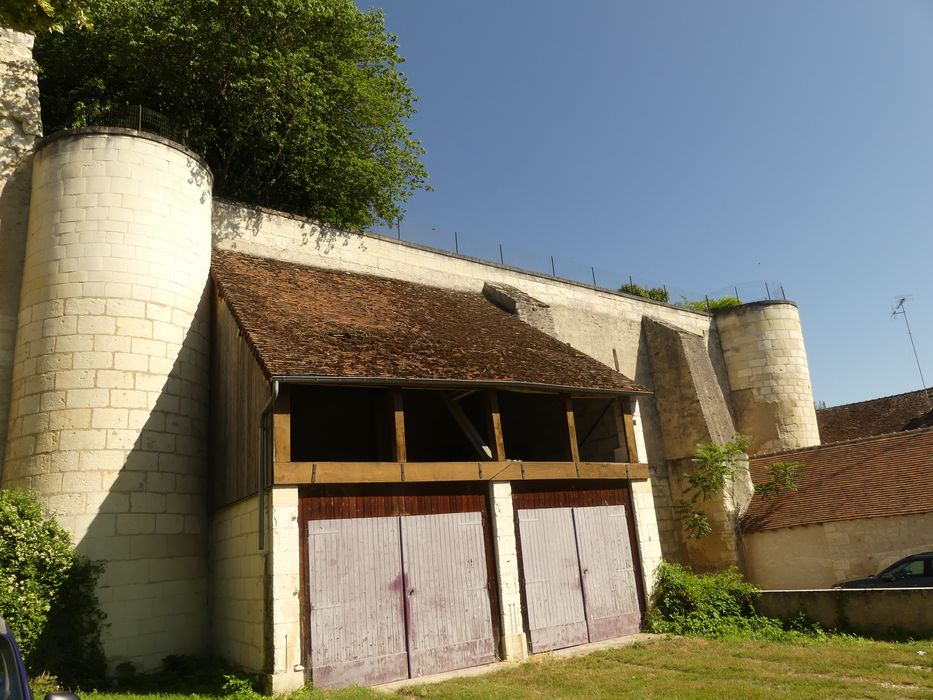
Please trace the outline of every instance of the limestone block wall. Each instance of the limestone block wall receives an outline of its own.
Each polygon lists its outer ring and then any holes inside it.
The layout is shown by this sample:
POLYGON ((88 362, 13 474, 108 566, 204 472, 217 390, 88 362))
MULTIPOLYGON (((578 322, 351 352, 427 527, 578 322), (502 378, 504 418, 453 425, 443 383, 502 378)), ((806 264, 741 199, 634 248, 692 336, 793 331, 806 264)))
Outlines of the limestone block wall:
POLYGON ((11 377, 14 353, 23 259, 25 249, 31 177, 31 153, 35 140, 41 136, 40 108, 36 64, 32 57, 33 36, 0 28, 0 466, 5 452, 11 377))
POLYGON ((74 538, 80 552, 106 563, 98 592, 109 622, 104 641, 111 665, 130 660, 139 670, 156 666, 167 653, 203 654, 207 648, 206 523, 205 502, 209 321, 205 296, 210 260, 211 177, 202 164, 176 144, 130 132, 98 129, 59 134, 43 142, 36 151, 14 363, 8 443, 2 477, 2 486, 32 488, 74 538))
POLYGON ((211 527, 211 587, 212 650, 213 654, 254 672, 263 671, 265 659, 264 607, 265 603, 264 578, 266 553, 258 549, 258 495, 213 512, 211 527))
POLYGON ((517 544, 512 497, 511 482, 490 482, 490 500, 494 549, 496 560, 496 571, 501 620, 501 657, 507 660, 521 660, 527 656, 527 641, 523 626, 521 588, 517 554, 517 544))
MULTIPOLYGON (((726 376, 716 329, 708 315, 490 263, 423 248, 373 235, 352 235, 325 228, 301 218, 215 200, 213 225, 214 245, 223 249, 234 249, 249 254, 323 267, 378 275, 447 288, 480 293, 485 283, 515 288, 548 306, 549 326, 543 330, 651 388, 653 381, 641 320, 646 315, 698 335, 702 344, 708 347, 716 378, 727 392, 726 376)), ((641 399, 635 425, 643 437, 639 455, 652 467, 652 482, 663 528, 660 533, 666 556, 678 558, 678 544, 669 506, 670 498, 660 424, 653 397, 641 399)))
POLYGON ((793 449, 819 444, 820 440, 799 313, 795 304, 784 301, 761 301, 718 312, 715 317, 732 395, 733 408, 737 427, 740 433, 752 436, 750 454, 757 454, 793 449))
POLYGON ((267 688, 269 692, 276 694, 297 690, 305 683, 304 654, 301 647, 300 587, 300 550, 299 497, 297 487, 278 487, 271 490, 269 510, 271 523, 267 530, 271 539, 270 563, 268 567, 272 646, 271 666, 267 668, 267 688))
POLYGON ((868 576, 877 572, 901 558, 911 554, 933 550, 933 512, 924 514, 837 521, 820 524, 768 530, 744 534, 744 544, 747 579, 763 589, 776 590, 827 588, 840 581, 868 576))

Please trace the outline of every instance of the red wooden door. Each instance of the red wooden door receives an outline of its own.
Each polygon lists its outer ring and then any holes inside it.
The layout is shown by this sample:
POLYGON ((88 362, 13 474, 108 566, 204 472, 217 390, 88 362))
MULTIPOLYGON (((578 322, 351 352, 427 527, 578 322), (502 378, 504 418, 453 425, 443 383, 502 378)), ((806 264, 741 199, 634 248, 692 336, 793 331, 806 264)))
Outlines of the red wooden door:
POLYGON ((402 552, 407 603, 410 676, 414 677, 495 662, 495 645, 492 628, 482 515, 477 512, 401 517, 402 552))
POLYGON ((531 650, 537 652, 577 645, 587 642, 587 630, 571 508, 544 508, 518 510, 519 533, 521 540, 523 574, 531 650))
POLYGON ((397 516, 377 518, 308 521, 309 605, 310 609, 311 663, 314 685, 318 687, 337 687, 355 684, 370 685, 408 678, 401 555, 399 544, 399 524, 397 516))

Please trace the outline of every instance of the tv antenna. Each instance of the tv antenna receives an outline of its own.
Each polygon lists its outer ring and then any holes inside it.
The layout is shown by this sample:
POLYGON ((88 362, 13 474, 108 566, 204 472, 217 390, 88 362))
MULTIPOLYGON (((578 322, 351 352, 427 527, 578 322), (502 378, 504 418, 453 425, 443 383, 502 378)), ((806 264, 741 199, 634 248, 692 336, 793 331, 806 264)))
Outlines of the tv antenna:
POLYGON ((909 338, 915 358, 920 376, 923 390, 927 388, 922 371, 921 366, 912 335, 906 311, 906 302, 912 299, 912 295, 903 295, 898 297, 896 305, 892 310, 892 318, 897 315, 903 315, 905 322, 909 338))

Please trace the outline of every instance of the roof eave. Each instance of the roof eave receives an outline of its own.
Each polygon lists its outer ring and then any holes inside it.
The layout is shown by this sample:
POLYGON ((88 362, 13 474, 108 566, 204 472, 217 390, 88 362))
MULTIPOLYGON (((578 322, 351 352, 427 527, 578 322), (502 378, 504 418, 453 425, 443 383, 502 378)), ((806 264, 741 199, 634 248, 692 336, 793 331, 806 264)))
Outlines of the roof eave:
POLYGON ((587 387, 503 380, 465 380, 430 378, 412 378, 306 375, 289 375, 271 374, 270 380, 286 384, 297 384, 340 385, 461 389, 493 388, 542 393, 577 394, 623 396, 646 396, 654 393, 644 389, 628 389, 587 387))

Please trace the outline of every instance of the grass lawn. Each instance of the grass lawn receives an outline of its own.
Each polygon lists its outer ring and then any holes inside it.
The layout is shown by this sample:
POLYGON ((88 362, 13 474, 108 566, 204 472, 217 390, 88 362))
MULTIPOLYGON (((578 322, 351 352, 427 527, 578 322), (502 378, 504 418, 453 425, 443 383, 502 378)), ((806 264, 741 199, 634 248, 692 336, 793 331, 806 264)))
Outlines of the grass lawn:
MULTIPOLYGON (((288 700, 371 700, 379 698, 566 698, 570 697, 765 698, 772 700, 787 698, 933 698, 933 641, 896 644, 841 638, 797 644, 750 641, 717 641, 695 638, 674 638, 650 644, 597 652, 586 656, 563 659, 544 657, 492 674, 403 689, 393 696, 358 688, 330 692, 304 690, 291 695, 288 700)), ((106 693, 88 693, 81 696, 87 700, 150 700, 153 696, 106 693)), ((208 695, 161 695, 159 700, 204 700, 208 695)))

